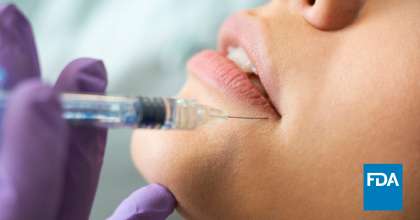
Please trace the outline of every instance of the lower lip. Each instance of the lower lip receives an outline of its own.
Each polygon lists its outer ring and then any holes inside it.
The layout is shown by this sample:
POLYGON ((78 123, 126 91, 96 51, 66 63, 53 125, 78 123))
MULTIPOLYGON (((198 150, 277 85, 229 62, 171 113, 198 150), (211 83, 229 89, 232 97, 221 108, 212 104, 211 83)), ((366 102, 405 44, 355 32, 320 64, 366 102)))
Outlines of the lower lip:
POLYGON ((265 98, 248 78, 245 73, 240 70, 233 62, 218 52, 206 50, 199 53, 190 59, 187 65, 188 70, 203 81, 230 97, 242 103, 246 102, 250 104, 254 107, 258 108, 268 113, 277 114, 272 107, 267 98, 265 98))

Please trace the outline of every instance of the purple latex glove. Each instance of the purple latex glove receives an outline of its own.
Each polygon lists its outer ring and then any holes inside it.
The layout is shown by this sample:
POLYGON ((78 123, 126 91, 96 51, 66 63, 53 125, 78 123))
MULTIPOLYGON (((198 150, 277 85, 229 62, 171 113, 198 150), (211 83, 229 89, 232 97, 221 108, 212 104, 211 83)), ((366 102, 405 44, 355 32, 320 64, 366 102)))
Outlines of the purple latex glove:
MULTIPOLYGON (((95 194, 103 160, 106 137, 106 129, 81 127, 77 128, 70 127, 62 118, 62 111, 57 95, 57 91, 90 92, 100 93, 104 91, 107 83, 106 72, 102 62, 92 59, 79 59, 71 63, 64 69, 57 82, 55 88, 41 83, 39 79, 40 73, 36 49, 31 28, 27 20, 14 5, 1 5, 0 10, 0 65, 8 74, 8 80, 5 87, 13 90, 11 98, 3 115, 0 160, 0 219, 16 220, 33 219, 37 220, 70 219, 81 220, 88 219, 95 194)), ((143 213, 156 213, 149 215, 152 219, 163 219, 173 212, 175 200, 172 194, 164 188, 154 186, 141 196, 120 207, 145 207, 143 213), (161 204, 173 204, 165 206, 161 204)))
POLYGON ((169 190, 162 186, 157 184, 151 184, 147 186, 142 188, 141 188, 133 193, 121 203, 112 216, 106 220, 120 220, 124 219, 131 220, 164 220, 173 212, 176 202, 175 198, 169 190))

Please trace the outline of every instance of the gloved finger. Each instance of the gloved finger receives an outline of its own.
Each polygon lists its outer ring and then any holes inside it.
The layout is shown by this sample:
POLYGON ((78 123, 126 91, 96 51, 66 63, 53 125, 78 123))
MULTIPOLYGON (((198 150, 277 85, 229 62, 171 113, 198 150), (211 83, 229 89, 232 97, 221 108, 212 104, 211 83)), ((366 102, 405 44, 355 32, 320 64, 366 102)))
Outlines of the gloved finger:
POLYGON ((57 96, 51 87, 35 79, 20 83, 11 96, 3 116, 2 129, 3 139, 2 143, 3 148, 0 153, 0 219, 16 220, 31 219, 37 219, 52 220, 57 218, 62 195, 67 148, 65 144, 68 138, 67 124, 62 117, 62 111, 57 96))
MULTIPOLYGON (((66 171, 66 184, 64 194, 64 203, 60 219, 88 219, 90 214, 91 209, 96 191, 105 150, 107 130, 102 128, 84 127, 73 127, 71 130, 69 145, 69 156, 66 171)), ((102 62, 94 59, 82 58, 84 59, 78 59, 70 63, 62 72, 55 86, 59 90, 67 92, 81 92, 104 93, 107 83, 106 71, 102 62)))
POLYGON ((36 48, 32 30, 30 24, 23 14, 19 11, 15 5, 11 4, 4 5, 0 5, 0 79, 3 80, 3 72, 7 75, 5 80, 3 89, 9 89, 22 80, 34 77, 40 78, 40 70, 36 48))
POLYGON ((141 188, 133 193, 120 204, 111 217, 106 220, 163 220, 167 218, 174 210, 176 203, 175 197, 173 195, 168 189, 160 185, 156 184, 152 184, 141 188))

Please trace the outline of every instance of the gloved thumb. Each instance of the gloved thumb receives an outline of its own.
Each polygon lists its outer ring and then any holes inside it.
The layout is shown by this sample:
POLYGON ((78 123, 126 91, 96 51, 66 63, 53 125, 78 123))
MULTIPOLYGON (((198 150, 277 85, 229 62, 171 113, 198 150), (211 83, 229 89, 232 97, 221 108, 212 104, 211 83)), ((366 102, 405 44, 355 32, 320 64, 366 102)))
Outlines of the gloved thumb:
POLYGON ((106 220, 162 220, 167 218, 174 210, 176 202, 175 198, 171 192, 166 188, 160 185, 156 184, 151 184, 141 188, 133 193, 121 203, 115 211, 113 215, 106 220))

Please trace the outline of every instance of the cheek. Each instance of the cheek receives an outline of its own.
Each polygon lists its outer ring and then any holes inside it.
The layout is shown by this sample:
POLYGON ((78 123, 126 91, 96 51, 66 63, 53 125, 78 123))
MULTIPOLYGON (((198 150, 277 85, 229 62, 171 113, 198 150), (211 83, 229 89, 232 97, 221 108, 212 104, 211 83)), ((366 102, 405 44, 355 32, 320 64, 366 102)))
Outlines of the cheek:
MULTIPOLYGON (((306 30, 304 24, 298 25, 299 19, 291 21, 286 18, 266 16, 269 35, 267 42, 274 68, 278 74, 275 80, 279 82, 279 95, 273 99, 280 107, 283 117, 281 126, 283 127, 279 156, 283 161, 277 169, 283 179, 288 179, 290 184, 278 184, 279 188, 289 189, 283 193, 282 201, 288 201, 278 209, 288 213, 290 209, 302 215, 304 219, 334 211, 324 209, 328 207, 340 211, 336 219, 349 218, 348 211, 360 216, 367 215, 360 207, 363 201, 363 163, 404 163, 404 209, 410 213, 419 202, 420 194, 418 188, 420 159, 420 79, 419 75, 420 63, 418 22, 411 22, 409 15, 395 14, 399 10, 395 7, 383 14, 366 17, 361 16, 362 23, 336 33, 325 33, 306 30), (405 21, 400 24, 389 20, 393 16, 399 21, 405 21)), ((330 220, 332 215, 324 218, 330 220)))

